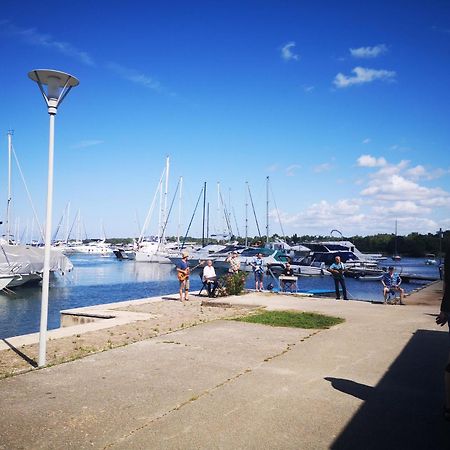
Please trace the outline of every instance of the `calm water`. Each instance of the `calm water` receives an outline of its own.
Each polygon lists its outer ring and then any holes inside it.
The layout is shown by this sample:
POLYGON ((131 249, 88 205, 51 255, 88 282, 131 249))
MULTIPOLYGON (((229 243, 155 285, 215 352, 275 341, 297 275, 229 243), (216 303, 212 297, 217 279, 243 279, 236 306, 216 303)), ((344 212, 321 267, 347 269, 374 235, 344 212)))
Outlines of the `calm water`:
MULTIPOLYGON (((178 282, 175 271, 171 266, 118 260, 114 257, 101 257, 78 255, 71 257, 75 270, 63 277, 57 276, 52 280, 49 298, 49 314, 48 325, 49 329, 58 328, 60 324, 60 310, 72 308, 170 294, 178 291, 178 282)), ((41 289, 37 287, 31 288, 18 288, 15 295, 0 294, 0 338, 35 332, 39 330, 41 289)), ((346 279, 350 298, 369 300, 382 300, 380 281, 368 282, 346 279)), ((426 266, 423 259, 404 258, 397 267, 397 271, 438 276, 437 266, 426 266)), ((324 277, 302 277, 299 281, 299 289, 333 289, 334 284, 330 276, 324 277)), ((191 278, 191 290, 199 289, 201 285, 200 279, 195 273, 191 278)), ((419 283, 403 284, 407 292, 417 287, 419 283)), ((254 287, 251 274, 247 282, 248 287, 254 287)))

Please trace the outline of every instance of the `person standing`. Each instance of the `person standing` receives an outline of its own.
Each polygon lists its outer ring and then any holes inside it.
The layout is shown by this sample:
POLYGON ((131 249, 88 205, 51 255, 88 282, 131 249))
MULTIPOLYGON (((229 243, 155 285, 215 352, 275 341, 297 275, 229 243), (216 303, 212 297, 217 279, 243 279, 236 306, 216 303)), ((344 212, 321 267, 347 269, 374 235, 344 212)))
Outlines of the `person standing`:
POLYGON ((189 255, 185 252, 183 252, 181 261, 177 265, 176 270, 177 268, 177 274, 180 285, 179 288, 179 293, 180 301, 188 301, 189 299, 188 294, 189 296, 189 291, 190 283, 189 279, 190 271, 188 263, 188 259, 189 255))
POLYGON ((216 273, 213 264, 212 260, 208 260, 207 265, 203 270, 202 280, 206 284, 208 295, 210 298, 214 297, 215 292, 218 286, 216 273))
POLYGON ((348 300, 346 287, 344 275, 345 267, 344 263, 341 262, 340 256, 335 256, 335 263, 331 264, 328 270, 332 275, 334 280, 336 297, 336 301, 340 299, 340 295, 339 284, 342 289, 342 295, 344 300, 348 300))
POLYGON ((263 289, 264 270, 263 266, 264 262, 263 263, 262 253, 258 253, 251 263, 251 264, 253 268, 255 279, 255 287, 256 291, 262 291, 263 289))
MULTIPOLYGON (((442 326, 448 323, 450 332, 450 258, 450 248, 448 248, 445 257, 443 271, 443 296, 440 308, 440 312, 436 319, 436 323, 442 326)), ((445 381, 445 393, 444 416, 444 420, 450 421, 450 353, 449 355, 448 362, 445 368, 444 383, 445 381)))
POLYGON ((226 262, 230 263, 229 264, 229 267, 228 272, 232 274, 239 272, 241 263, 240 260, 238 253, 234 251, 226 258, 226 262))

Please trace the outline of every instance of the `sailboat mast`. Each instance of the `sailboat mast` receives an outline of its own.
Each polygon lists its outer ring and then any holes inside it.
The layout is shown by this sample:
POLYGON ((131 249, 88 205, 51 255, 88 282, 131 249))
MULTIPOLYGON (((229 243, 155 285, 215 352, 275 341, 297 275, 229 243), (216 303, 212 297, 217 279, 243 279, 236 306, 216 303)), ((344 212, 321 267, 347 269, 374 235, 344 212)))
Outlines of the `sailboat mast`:
POLYGON ((69 237, 69 232, 70 224, 69 220, 70 208, 70 200, 67 205, 66 212, 66 229, 65 238, 65 242, 68 243, 69 237))
POLYGON ((209 235, 210 237, 209 227, 210 209, 210 205, 208 201, 207 206, 207 212, 206 229, 206 236, 207 244, 209 244, 209 235))
POLYGON ((166 173, 165 180, 164 201, 164 205, 162 222, 164 229, 160 238, 160 242, 165 240, 165 229, 166 229, 165 225, 167 218, 167 201, 168 193, 169 175, 170 163, 169 156, 167 156, 166 161, 166 173))
POLYGON ((202 247, 206 246, 205 245, 205 230, 206 210, 206 196, 207 184, 208 183, 204 182, 203 197, 203 205, 202 224, 202 247))
POLYGON ((179 250, 180 246, 180 230, 181 226, 182 208, 182 197, 183 181, 183 177, 180 177, 179 184, 179 189, 180 187, 179 194, 179 198, 178 217, 177 236, 177 247, 179 250))
POLYGON ((219 241, 219 236, 222 232, 221 222, 220 205, 220 182, 217 182, 217 227, 217 237, 219 241))
POLYGON ((270 244, 269 243, 269 176, 267 176, 266 179, 266 245, 270 244))
POLYGON ((6 240, 8 244, 10 240, 10 225, 11 203, 12 198, 11 189, 11 166, 12 144, 12 140, 13 130, 9 130, 7 134, 8 136, 8 192, 7 203, 6 226, 6 240))
POLYGON ((397 255, 397 239, 398 227, 397 229, 398 223, 396 218, 395 223, 395 239, 394 243, 395 247, 395 251, 394 255, 397 255))
MULTIPOLYGON (((247 248, 248 244, 248 197, 247 188, 245 191, 245 245, 247 248)), ((248 182, 245 183, 248 184, 248 182)))

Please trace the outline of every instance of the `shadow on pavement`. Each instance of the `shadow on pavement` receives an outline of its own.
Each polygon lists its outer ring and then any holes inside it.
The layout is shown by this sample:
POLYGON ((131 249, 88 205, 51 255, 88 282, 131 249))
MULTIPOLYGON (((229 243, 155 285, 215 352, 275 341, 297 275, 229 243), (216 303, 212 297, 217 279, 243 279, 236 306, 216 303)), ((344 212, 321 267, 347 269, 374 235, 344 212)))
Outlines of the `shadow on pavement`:
POLYGON ((37 362, 29 357, 17 348, 11 344, 8 340, 4 339, 1 340, 13 351, 19 356, 24 359, 27 363, 31 365, 32 367, 37 368, 38 366, 37 362))
POLYGON ((363 404, 344 430, 337 438, 330 448, 334 449, 450 449, 450 423, 445 421, 442 416, 444 397, 444 368, 448 359, 449 343, 448 332, 418 330, 378 384, 374 388, 350 380, 327 377, 335 389, 364 400, 363 404))

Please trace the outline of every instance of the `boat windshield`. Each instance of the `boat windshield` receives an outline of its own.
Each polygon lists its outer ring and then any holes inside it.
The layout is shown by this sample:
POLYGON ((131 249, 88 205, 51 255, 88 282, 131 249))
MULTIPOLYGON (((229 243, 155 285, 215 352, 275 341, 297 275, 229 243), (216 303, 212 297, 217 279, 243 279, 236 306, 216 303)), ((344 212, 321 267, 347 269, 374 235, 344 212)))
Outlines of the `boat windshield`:
POLYGON ((241 254, 242 257, 254 257, 258 254, 260 253, 265 257, 272 255, 274 251, 270 249, 266 248, 261 248, 255 247, 257 248, 248 248, 244 250, 241 254))

